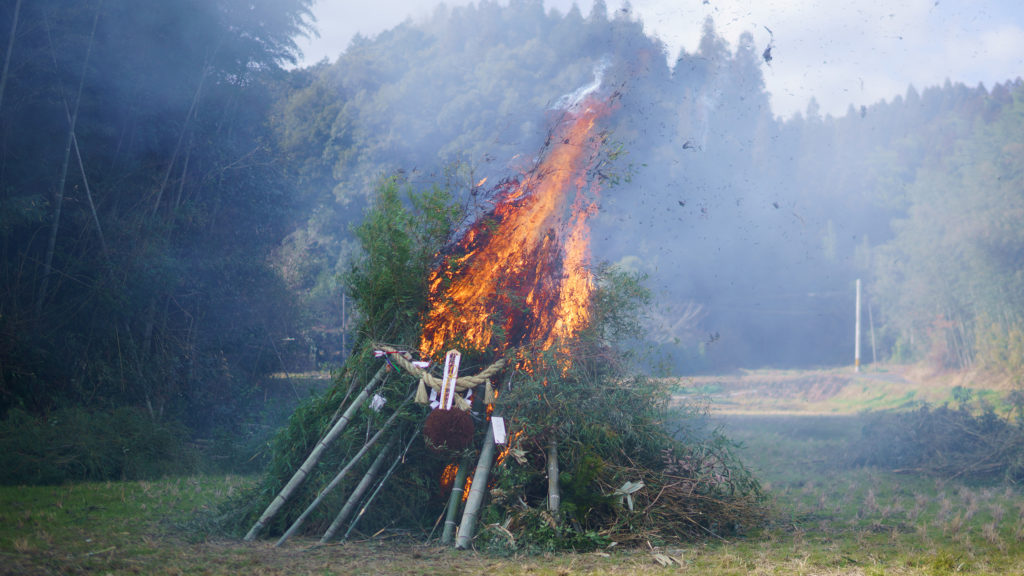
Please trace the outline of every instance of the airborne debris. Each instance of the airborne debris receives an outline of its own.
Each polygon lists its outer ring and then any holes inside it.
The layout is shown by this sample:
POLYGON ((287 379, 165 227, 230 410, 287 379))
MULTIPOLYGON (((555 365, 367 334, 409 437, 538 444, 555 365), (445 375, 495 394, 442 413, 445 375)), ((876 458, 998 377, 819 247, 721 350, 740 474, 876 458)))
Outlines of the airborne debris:
POLYGON ((762 53, 762 57, 766 63, 770 66, 773 59, 772 53, 771 53, 774 43, 774 35, 772 31, 767 26, 763 26, 770 36, 770 39, 768 45, 762 53))

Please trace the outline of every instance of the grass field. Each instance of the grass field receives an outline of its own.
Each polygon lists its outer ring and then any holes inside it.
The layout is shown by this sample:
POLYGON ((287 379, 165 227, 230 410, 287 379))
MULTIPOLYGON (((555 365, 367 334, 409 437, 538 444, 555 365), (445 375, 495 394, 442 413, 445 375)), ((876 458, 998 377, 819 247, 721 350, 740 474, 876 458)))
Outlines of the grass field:
POLYGON ((252 479, 233 476, 173 478, 152 482, 118 482, 42 487, 0 487, 0 574, 485 574, 497 575, 638 574, 1024 574, 1024 495, 1019 487, 999 484, 978 485, 848 466, 848 456, 866 421, 855 415, 808 414, 721 414, 714 418, 731 436, 746 445, 741 454, 768 491, 773 518, 767 526, 751 529, 741 538, 698 542, 674 547, 592 553, 498 558, 472 552, 456 552, 393 535, 314 549, 311 541, 298 539, 277 550, 270 541, 249 544, 208 531, 210 511, 252 479))
POLYGON ((1024 574, 1024 497, 1019 487, 996 484, 979 485, 849 466, 849 449, 866 421, 856 416, 733 416, 724 418, 724 425, 735 438, 747 441, 747 463, 758 473, 771 497, 776 515, 773 525, 732 545, 732 553, 749 561, 763 559, 764 565, 749 564, 752 570, 773 573, 947 574, 956 573, 1001 574, 1024 574))
POLYGON ((817 414, 852 415, 868 411, 904 410, 920 402, 935 404, 956 402, 957 393, 970 393, 973 399, 988 402, 1001 413, 1010 410, 1005 401, 1006 394, 1015 386, 1013 382, 987 374, 951 372, 937 373, 919 366, 870 366, 857 373, 848 367, 816 370, 770 370, 740 371, 732 374, 674 379, 673 383, 681 396, 698 395, 712 399, 717 413, 734 414, 817 414))

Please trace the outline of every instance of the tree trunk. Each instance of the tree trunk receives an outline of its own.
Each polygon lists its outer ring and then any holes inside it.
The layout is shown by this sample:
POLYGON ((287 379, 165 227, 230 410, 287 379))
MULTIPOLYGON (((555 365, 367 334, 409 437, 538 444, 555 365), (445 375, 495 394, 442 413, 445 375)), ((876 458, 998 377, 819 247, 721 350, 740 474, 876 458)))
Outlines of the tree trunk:
POLYGON ((317 463, 325 450, 345 428, 359 407, 364 403, 373 389, 383 378, 387 370, 387 363, 378 370, 378 371, 367 385, 355 399, 342 416, 318 443, 304 462, 285 486, 266 509, 259 519, 251 528, 244 538, 245 541, 252 541, 287 501, 295 490, 299 487, 317 463))

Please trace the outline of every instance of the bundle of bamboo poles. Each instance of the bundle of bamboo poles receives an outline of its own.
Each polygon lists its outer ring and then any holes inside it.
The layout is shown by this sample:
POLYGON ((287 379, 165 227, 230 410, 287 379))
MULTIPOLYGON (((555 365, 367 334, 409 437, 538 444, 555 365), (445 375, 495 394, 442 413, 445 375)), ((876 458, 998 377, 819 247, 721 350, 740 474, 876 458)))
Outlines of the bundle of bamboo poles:
MULTIPOLYGON (((320 540, 321 544, 329 542, 336 537, 342 525, 351 517, 371 487, 376 483, 376 488, 356 514, 342 538, 346 539, 409 450, 420 430, 413 433, 394 459, 388 471, 377 480, 388 456, 398 444, 399 435, 392 430, 400 413, 418 395, 415 387, 395 411, 317 494, 313 500, 277 541, 275 546, 280 546, 298 532, 310 515, 384 437, 389 437, 385 447, 380 450, 320 540)), ((343 412, 331 425, 290 479, 270 503, 244 537, 245 541, 253 541, 275 516, 282 510, 320 461, 333 442, 341 435, 356 413, 387 378, 393 362, 416 379, 418 386, 441 387, 442 381, 412 363, 410 359, 393 348, 380 346, 386 355, 384 363, 343 412)), ((463 500, 463 484, 472 461, 470 452, 464 455, 446 510, 442 543, 449 545, 454 541, 456 548, 467 549, 470 545, 485 497, 488 476, 495 457, 494 431, 488 426, 473 478, 474 482, 466 499, 461 521, 456 525, 459 506, 463 500)), ((463 392, 489 380, 505 363, 500 359, 479 374, 458 380, 454 390, 463 392)))

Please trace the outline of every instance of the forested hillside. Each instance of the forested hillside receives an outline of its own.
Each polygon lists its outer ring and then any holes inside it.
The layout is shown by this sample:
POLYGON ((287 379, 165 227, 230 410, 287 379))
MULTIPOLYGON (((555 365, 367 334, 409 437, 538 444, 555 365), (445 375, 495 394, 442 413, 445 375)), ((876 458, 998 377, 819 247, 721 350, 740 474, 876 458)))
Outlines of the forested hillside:
POLYGON ((659 299, 651 317, 649 346, 671 355, 670 367, 683 373, 749 366, 831 365, 852 362, 854 279, 863 278, 880 360, 932 357, 947 366, 969 366, 981 348, 967 353, 967 342, 994 346, 983 355, 994 360, 1016 336, 1019 311, 998 295, 984 310, 979 287, 971 297, 961 279, 924 277, 929 260, 1012 294, 1006 283, 1022 268, 1020 258, 977 253, 940 229, 926 210, 938 210, 963 225, 986 230, 993 214, 1005 216, 1022 193, 1019 155, 1003 149, 1003 164, 993 164, 992 154, 1015 141, 1022 87, 1019 79, 989 88, 948 83, 847 112, 842 118, 822 117, 812 100, 802 116, 774 118, 762 78, 768 67, 749 33, 737 39, 733 51, 708 20, 697 52, 667 55, 628 13, 609 14, 600 2, 591 14, 544 12, 537 2, 519 2, 507 7, 484 1, 476 6, 437 10, 426 22, 408 22, 373 39, 358 38, 337 62, 310 71, 308 84, 285 99, 281 123, 289 151, 299 160, 308 205, 317 207, 307 225, 288 237, 280 254, 292 288, 336 302, 337 291, 323 271, 344 269, 346 229, 378 175, 400 172, 416 187, 437 184, 454 188, 470 203, 477 203, 491 182, 519 174, 545 142, 545 115, 557 99, 590 82, 597 67, 622 91, 621 107, 609 122, 616 160, 605 175, 602 206, 593 227, 595 257, 645 271, 659 299), (911 236, 916 227, 956 245, 955 249, 911 236), (977 166, 964 184, 955 166, 977 166), (960 304, 950 302, 943 286, 962 295, 960 304), (925 195, 926 191, 958 197, 957 203, 925 195))
POLYGON ((294 37, 309 30, 309 0, 162 2, 18 0, 0 8, 4 63, 0 94, 0 413, 42 421, 69 406, 98 412, 128 407, 146 421, 184 423, 194 437, 235 429, 263 401, 262 374, 308 369, 310 344, 342 353, 344 273, 356 257, 352 232, 381 176, 395 176, 411 189, 446 188, 474 214, 487 208, 493 185, 524 172, 544 145, 556 101, 599 78, 620 96, 607 126, 609 149, 599 171, 601 206, 592 227, 594 258, 646 273, 656 298, 643 348, 678 374, 742 368, 836 365, 852 361, 854 279, 864 279, 879 360, 928 360, 939 366, 1024 371, 1024 104, 1024 84, 1019 78, 991 87, 946 83, 832 117, 820 115, 813 100, 804 114, 785 119, 773 115, 763 80, 768 64, 750 34, 724 40, 708 20, 698 50, 669 55, 633 16, 596 2, 592 13, 547 11, 536 1, 491 2, 438 10, 372 38, 358 37, 335 62, 285 72, 295 55, 294 37))
MULTIPOLYGON (((211 435, 216 427, 233 428, 254 388, 254 377, 280 365, 273 343, 293 333, 295 312, 284 284, 266 258, 288 230, 292 211, 292 169, 283 161, 268 121, 276 99, 290 80, 280 67, 295 58, 295 36, 306 29, 309 2, 190 1, 168 2, 109 1, 70 2, 58 1, 6 2, 0 13, 6 49, 0 95, 0 410, 49 418, 51 428, 67 424, 74 410, 104 411, 131 406, 119 419, 186 424, 196 435, 211 435)), ((65 427, 60 442, 73 444, 78 434, 65 427)))

